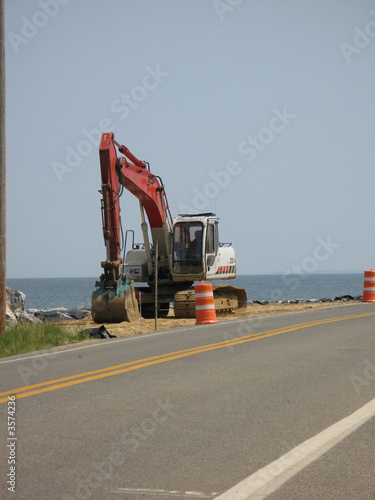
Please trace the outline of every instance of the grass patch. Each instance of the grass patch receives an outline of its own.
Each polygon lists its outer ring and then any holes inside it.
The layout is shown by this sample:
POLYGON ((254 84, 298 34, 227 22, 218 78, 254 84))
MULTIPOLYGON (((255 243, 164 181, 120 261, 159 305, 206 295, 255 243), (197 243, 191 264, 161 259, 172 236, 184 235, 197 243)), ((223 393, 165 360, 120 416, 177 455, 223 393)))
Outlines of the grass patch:
POLYGON ((0 337, 0 357, 4 357, 34 351, 65 345, 82 341, 88 338, 85 331, 78 328, 75 330, 68 330, 60 325, 54 324, 28 324, 26 325, 18 325, 15 327, 7 329, 0 337))

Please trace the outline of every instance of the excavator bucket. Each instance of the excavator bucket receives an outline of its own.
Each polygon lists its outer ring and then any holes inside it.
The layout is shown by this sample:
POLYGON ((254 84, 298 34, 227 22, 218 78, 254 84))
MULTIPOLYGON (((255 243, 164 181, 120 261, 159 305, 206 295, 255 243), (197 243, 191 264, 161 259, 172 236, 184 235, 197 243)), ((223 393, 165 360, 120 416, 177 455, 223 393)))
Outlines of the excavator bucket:
POLYGON ((117 283, 117 289, 110 288, 106 288, 102 281, 96 283, 96 286, 93 292, 92 297, 91 313, 93 321, 97 323, 119 323, 124 321, 131 322, 139 320, 140 316, 133 281, 129 280, 127 276, 122 276, 117 283))

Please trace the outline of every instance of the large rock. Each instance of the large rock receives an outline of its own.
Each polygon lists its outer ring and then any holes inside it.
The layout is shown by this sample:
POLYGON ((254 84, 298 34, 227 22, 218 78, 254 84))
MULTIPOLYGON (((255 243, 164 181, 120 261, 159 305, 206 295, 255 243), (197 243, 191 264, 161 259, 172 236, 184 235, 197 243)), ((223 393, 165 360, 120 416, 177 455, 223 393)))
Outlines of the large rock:
POLYGON ((38 310, 33 309, 33 310, 28 311, 31 313, 36 317, 40 319, 41 321, 45 323, 50 322, 57 322, 65 320, 71 320, 72 318, 64 312, 66 311, 61 309, 38 310))
POLYGON ((91 311, 92 310, 82 307, 80 308, 69 308, 65 310, 65 313, 71 317, 71 319, 82 319, 86 318, 90 315, 91 311))
POLYGON ((9 328, 17 326, 17 319, 15 315, 7 304, 6 309, 6 328, 9 328))
POLYGON ((15 313, 16 318, 19 324, 42 324, 43 322, 42 320, 32 314, 31 314, 27 311, 19 311, 15 313))
POLYGON ((56 308, 52 309, 42 310, 32 309, 28 310, 28 312, 45 323, 50 322, 58 322, 67 320, 82 319, 90 315, 90 310, 83 308, 76 309, 72 308, 56 308))
POLYGON ((17 314, 21 314, 24 310, 25 306, 25 299, 26 297, 24 293, 10 288, 6 288, 6 328, 9 328, 17 326, 17 314))
POLYGON ((9 307, 13 312, 19 311, 23 311, 25 308, 26 295, 22 292, 8 288, 6 290, 7 295, 7 299, 6 300, 9 307))
POLYGON ((85 308, 59 308, 44 310, 33 309, 25 310, 26 296, 23 292, 7 288, 7 300, 6 327, 16 326, 19 323, 36 323, 57 322, 66 320, 81 319, 88 317, 90 314, 90 310, 85 308))

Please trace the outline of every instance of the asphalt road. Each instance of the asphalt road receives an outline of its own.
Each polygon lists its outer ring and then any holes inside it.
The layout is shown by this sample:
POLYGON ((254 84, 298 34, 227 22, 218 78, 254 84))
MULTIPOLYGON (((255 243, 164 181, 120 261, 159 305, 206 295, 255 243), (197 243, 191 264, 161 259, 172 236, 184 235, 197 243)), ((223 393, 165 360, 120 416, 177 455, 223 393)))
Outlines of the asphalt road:
MULTIPOLYGON (((105 340, 0 360, 1 384, 0 407, 0 498, 61 500, 86 499, 146 500, 169 498, 173 500, 192 498, 266 498, 255 492, 251 496, 242 489, 245 480, 261 470, 263 486, 282 476, 282 469, 291 469, 290 455, 300 462, 301 445, 373 401, 375 392, 375 304, 359 304, 308 312, 222 322, 218 324, 177 329, 132 338, 105 340), (13 479, 16 493, 9 491, 13 479)), ((375 499, 375 419, 371 411, 362 423, 326 451, 321 450, 310 463, 292 466, 294 473, 266 497, 270 500, 375 499)))

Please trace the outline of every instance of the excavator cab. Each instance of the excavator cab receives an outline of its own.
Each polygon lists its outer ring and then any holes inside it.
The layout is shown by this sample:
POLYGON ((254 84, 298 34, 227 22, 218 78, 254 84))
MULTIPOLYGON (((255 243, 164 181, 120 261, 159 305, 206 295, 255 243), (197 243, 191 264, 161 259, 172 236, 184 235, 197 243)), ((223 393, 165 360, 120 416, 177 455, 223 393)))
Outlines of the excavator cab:
POLYGON ((198 221, 183 221, 175 223, 173 234, 173 248, 172 252, 173 258, 173 272, 177 274, 192 275, 203 273, 203 232, 204 228, 202 222, 198 221))
POLYGON ((213 213, 204 213, 206 214, 182 215, 174 221, 173 228, 172 255, 172 277, 177 280, 181 277, 189 277, 195 280, 204 279, 213 274, 216 262, 220 260, 218 258, 220 245, 218 238, 218 220, 213 213))

